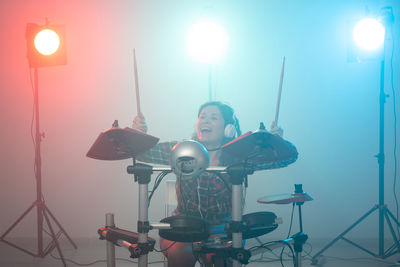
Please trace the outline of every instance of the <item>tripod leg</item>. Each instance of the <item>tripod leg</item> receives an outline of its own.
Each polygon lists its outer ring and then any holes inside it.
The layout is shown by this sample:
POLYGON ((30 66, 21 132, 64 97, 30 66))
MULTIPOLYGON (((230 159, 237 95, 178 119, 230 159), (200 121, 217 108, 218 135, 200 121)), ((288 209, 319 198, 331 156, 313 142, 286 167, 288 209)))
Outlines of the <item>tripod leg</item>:
POLYGON ((42 211, 50 231, 51 232, 52 242, 54 242, 55 245, 57 249, 64 266, 65 267, 67 267, 67 265, 66 263, 63 255, 58 242, 57 240, 57 236, 55 234, 49 218, 46 212, 46 209, 42 211))
POLYGON ((50 211, 46 205, 44 207, 45 209, 51 217, 53 220, 61 230, 73 246, 76 250, 77 248, 77 246, 69 236, 62 226, 61 225, 57 220, 55 217, 50 211))
POLYGON ((399 227, 400 227, 400 223, 394 216, 387 207, 386 209, 385 209, 387 214, 389 214, 389 215, 392 219, 397 225, 399 227))
MULTIPOLYGON (((384 253, 383 258, 386 258, 391 256, 399 251, 400 245, 399 240, 395 232, 392 224, 388 215, 388 213, 390 213, 391 212, 387 209, 384 210, 384 215, 390 230, 394 241, 394 243, 391 248, 390 248, 384 253), (393 253, 393 249, 397 249, 396 248, 398 249, 394 252, 393 253)), ((394 220, 395 222, 397 221, 395 220, 394 220)))
POLYGON ((2 241, 8 233, 25 217, 34 207, 36 203, 35 201, 18 219, 14 222, 0 238, 2 241))
POLYGON ((39 257, 39 255, 27 250, 28 249, 25 249, 14 244, 6 240, 1 240, 5 243, 11 246, 12 247, 24 252, 34 257, 39 257))
POLYGON ((367 217, 373 212, 378 209, 378 207, 377 205, 372 208, 365 214, 361 217, 354 223, 344 231, 340 234, 332 241, 322 249, 316 254, 314 255, 312 259, 312 263, 313 265, 317 264, 318 260, 317 259, 320 255, 330 247, 336 242, 340 239, 342 239, 344 235, 345 235, 363 220, 367 217))

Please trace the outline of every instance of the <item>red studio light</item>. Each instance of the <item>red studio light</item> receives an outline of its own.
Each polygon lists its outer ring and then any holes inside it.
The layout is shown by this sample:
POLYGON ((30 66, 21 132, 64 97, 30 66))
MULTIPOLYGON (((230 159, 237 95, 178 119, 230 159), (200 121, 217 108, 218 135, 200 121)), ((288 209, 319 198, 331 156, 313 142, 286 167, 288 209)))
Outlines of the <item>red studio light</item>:
POLYGON ((65 29, 64 25, 48 25, 48 23, 45 25, 39 25, 31 23, 28 23, 26 29, 27 51, 27 55, 30 67, 34 68, 58 65, 65 65, 67 62, 66 52, 65 37, 65 29))

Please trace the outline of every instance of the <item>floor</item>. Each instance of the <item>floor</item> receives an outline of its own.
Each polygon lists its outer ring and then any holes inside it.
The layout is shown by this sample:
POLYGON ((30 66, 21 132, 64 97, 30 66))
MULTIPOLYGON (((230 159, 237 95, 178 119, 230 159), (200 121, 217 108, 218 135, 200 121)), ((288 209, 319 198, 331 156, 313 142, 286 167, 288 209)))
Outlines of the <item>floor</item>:
MULTIPOLYGON (((319 242, 322 244, 307 242, 304 247, 302 266, 345 267, 370 267, 393 266, 400 266, 396 264, 400 259, 400 255, 396 254, 385 260, 374 257, 351 245, 343 241, 339 241, 332 246, 328 248, 318 260, 315 265, 311 265, 311 258, 323 248, 330 240, 327 242, 319 242)), ((73 239, 79 248, 75 250, 67 240, 60 240, 61 249, 68 266, 95 266, 93 267, 107 266, 106 257, 106 241, 95 238, 85 239, 73 239)), ((5 243, 0 242, 0 267, 48 267, 63 266, 62 262, 58 259, 59 255, 56 249, 44 258, 40 258, 34 257, 5 243)), ((274 250, 253 256, 250 263, 246 266, 282 266, 279 259, 282 248, 275 248, 274 250)), ((121 267, 137 265, 133 259, 129 258, 129 252, 125 249, 120 247, 116 247, 116 266, 121 267)), ((18 238, 9 241, 23 248, 33 252, 36 251, 36 239, 18 238)), ((149 255, 149 266, 164 266, 162 253, 152 252, 149 255)), ((289 249, 285 249, 283 253, 283 266, 294 266, 289 249)), ((260 244, 256 239, 252 239, 247 242, 246 249, 260 244)), ((377 244, 374 240, 370 240, 373 244, 377 244)))

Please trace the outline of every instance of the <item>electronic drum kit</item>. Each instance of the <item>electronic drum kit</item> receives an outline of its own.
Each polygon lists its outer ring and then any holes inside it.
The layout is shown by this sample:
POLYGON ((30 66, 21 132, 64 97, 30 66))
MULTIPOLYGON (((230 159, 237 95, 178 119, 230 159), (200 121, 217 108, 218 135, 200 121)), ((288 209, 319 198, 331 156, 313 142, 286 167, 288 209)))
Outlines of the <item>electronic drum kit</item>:
MULTIPOLYGON (((136 162, 135 158, 155 146, 159 140, 158 138, 130 128, 119 128, 116 120, 111 128, 100 134, 87 153, 88 157, 101 160, 119 160, 133 158, 133 165, 128 166, 127 172, 134 175, 135 181, 139 183, 138 196, 138 214, 137 233, 115 227, 112 213, 106 215, 106 226, 98 230, 101 239, 107 239, 107 246, 111 244, 127 248, 130 252, 132 258, 138 258, 140 266, 148 266, 148 253, 154 250, 155 239, 148 237, 148 232, 153 229, 158 229, 161 237, 168 240, 179 242, 194 242, 194 254, 201 255, 209 253, 214 253, 214 263, 223 262, 228 258, 232 260, 234 267, 249 263, 250 257, 274 248, 292 244, 296 252, 294 266, 301 267, 301 255, 302 247, 308 236, 302 232, 301 211, 301 206, 304 202, 312 200, 310 196, 302 191, 301 185, 296 185, 295 193, 262 197, 257 200, 258 203, 269 204, 296 204, 299 208, 300 232, 288 239, 266 245, 262 245, 257 249, 251 251, 243 248, 243 240, 262 236, 274 230, 278 227, 279 220, 273 212, 258 212, 242 215, 242 186, 247 176, 254 173, 256 165, 283 161, 297 156, 297 151, 283 139, 266 131, 261 122, 259 130, 244 134, 220 148, 238 159, 241 163, 226 167, 208 167, 204 171, 216 172, 229 174, 232 186, 232 220, 225 225, 226 237, 214 239, 210 238, 210 222, 201 218, 178 215, 165 218, 157 224, 151 224, 148 220, 148 186, 153 172, 174 172, 174 167, 155 167, 145 164, 136 162)), ((108 257, 115 257, 108 248, 107 255, 108 263, 116 262, 108 257)), ((197 160, 192 158, 190 166, 197 160)))

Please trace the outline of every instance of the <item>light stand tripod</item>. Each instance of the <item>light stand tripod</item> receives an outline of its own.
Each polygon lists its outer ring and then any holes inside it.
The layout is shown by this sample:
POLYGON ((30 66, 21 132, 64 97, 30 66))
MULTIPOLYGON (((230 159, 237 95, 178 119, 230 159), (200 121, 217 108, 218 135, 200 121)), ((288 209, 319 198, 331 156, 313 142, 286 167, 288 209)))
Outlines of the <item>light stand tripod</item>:
POLYGON ((7 230, 0 238, 0 240, 15 248, 20 250, 35 257, 44 258, 56 247, 64 266, 67 266, 58 242, 58 238, 63 234, 67 237, 76 250, 77 246, 72 240, 61 225, 50 211, 46 205, 42 193, 41 159, 40 146, 42 135, 39 128, 39 115, 38 92, 38 73, 37 68, 34 68, 34 98, 36 131, 35 134, 35 171, 37 195, 37 199, 7 230), (25 216, 35 207, 37 208, 37 245, 38 251, 35 253, 14 244, 4 239, 8 233, 12 231, 25 216), (43 232, 46 232, 43 227, 44 219, 50 232, 51 240, 45 249, 43 246, 43 232), (55 233, 50 218, 60 228, 59 232, 55 233))
POLYGON ((385 203, 384 196, 384 165, 385 161, 384 148, 384 106, 387 96, 384 91, 385 53, 383 53, 380 69, 380 86, 379 109, 379 152, 376 156, 379 168, 379 203, 373 207, 348 228, 340 234, 332 241, 312 257, 312 264, 315 265, 318 263, 318 257, 338 240, 341 239, 371 255, 377 257, 384 259, 389 257, 400 251, 400 246, 399 237, 397 236, 391 220, 400 228, 400 223, 390 211, 385 203), (377 254, 344 237, 351 230, 370 215, 377 210, 379 211, 378 241, 379 245, 377 254), (385 218, 394 242, 392 246, 385 250, 384 245, 384 226, 385 218))

